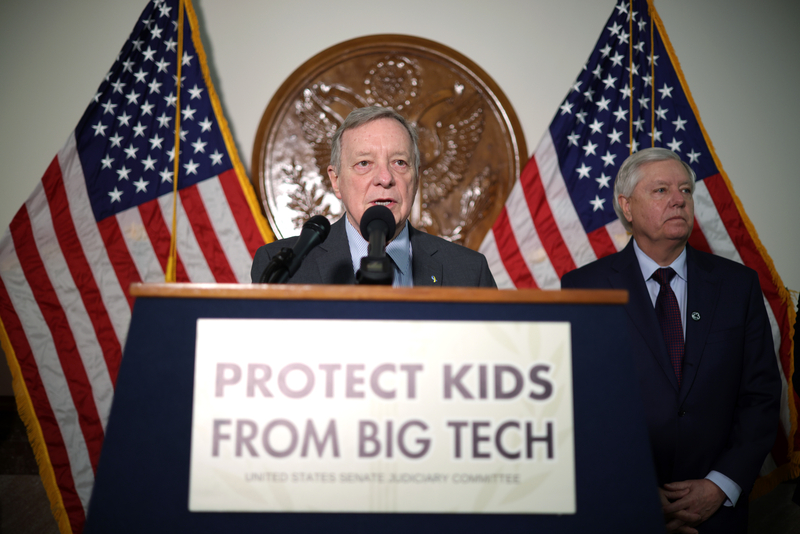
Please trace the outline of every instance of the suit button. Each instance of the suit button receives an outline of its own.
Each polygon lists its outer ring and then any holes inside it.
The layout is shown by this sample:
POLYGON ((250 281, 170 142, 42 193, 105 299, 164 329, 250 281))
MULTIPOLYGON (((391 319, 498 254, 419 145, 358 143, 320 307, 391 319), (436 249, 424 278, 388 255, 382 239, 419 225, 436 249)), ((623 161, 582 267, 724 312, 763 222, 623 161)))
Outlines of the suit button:
POLYGON ((682 410, 678 412, 678 416, 680 417, 684 417, 685 416, 687 412, 684 410, 682 410))

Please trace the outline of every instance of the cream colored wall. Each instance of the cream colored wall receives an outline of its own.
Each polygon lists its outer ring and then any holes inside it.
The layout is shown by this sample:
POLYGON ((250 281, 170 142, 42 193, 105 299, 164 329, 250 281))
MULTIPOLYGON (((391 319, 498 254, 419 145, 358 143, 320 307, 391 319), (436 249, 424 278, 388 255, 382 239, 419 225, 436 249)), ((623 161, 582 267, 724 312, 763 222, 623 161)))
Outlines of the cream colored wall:
MULTIPOLYGON (((596 41, 615 4, 614 0, 408 0, 404 2, 345 1, 194 0, 214 80, 245 166, 249 169, 257 122, 275 91, 296 67, 321 50, 347 39, 377 33, 406 33, 438 41, 466 55, 488 72, 506 93, 520 119, 530 152, 534 149, 596 41)), ((656 5, 679 58, 700 113, 720 159, 786 286, 800 290, 800 238, 796 235, 800 182, 797 159, 800 151, 800 31, 800 3, 793 0, 656 0, 656 5)), ((2 0, 0 8, 0 228, 6 228, 72 130, 146 4, 145 0, 78 0, 71 2, 44 0, 2 0)))

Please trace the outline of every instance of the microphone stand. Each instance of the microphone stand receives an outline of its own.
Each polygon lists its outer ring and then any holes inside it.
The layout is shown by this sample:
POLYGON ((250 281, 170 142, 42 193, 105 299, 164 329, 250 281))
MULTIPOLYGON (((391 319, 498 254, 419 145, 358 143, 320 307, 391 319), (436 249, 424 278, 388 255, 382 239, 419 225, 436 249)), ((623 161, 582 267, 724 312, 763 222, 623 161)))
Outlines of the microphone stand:
POLYGON ((360 270, 356 273, 357 283, 365 285, 392 285, 393 281, 394 273, 390 259, 385 253, 386 239, 386 225, 383 221, 378 220, 371 222, 368 226, 369 243, 368 250, 368 255, 361 259, 360 270))
POLYGON ((290 248, 282 248, 280 252, 274 256, 262 274, 260 283, 277 283, 275 284, 285 283, 289 276, 289 267, 294 257, 294 251, 290 248))

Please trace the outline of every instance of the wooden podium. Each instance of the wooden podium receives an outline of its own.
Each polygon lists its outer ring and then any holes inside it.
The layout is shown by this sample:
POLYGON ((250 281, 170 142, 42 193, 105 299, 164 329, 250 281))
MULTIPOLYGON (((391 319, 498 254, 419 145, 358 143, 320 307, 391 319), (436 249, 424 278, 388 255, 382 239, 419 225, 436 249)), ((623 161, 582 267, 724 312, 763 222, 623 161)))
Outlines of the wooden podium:
POLYGON ((435 288, 393 288, 350 286, 149 284, 132 286, 131 293, 136 300, 86 524, 85 533, 332 532, 435 533, 538 532, 663 532, 653 465, 629 347, 624 308, 628 293, 608 290, 570 290, 560 291, 435 288), (442 321, 569 321, 572 326, 572 360, 577 513, 568 515, 519 514, 313 513, 193 513, 188 508, 196 324, 198 318, 323 319, 376 319, 442 321))

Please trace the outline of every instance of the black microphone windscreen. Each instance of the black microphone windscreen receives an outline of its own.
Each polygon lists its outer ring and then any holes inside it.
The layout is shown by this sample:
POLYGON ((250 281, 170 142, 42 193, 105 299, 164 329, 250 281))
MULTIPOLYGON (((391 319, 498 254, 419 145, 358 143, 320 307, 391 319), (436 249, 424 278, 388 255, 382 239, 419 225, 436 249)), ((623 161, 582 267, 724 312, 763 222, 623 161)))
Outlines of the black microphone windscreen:
POLYGON ((367 209, 362 216, 360 226, 361 235, 366 239, 369 239, 369 227, 372 222, 380 221, 386 224, 386 241, 393 239, 396 228, 396 223, 393 214, 390 209, 385 206, 380 205, 376 205, 367 209))
POLYGON ((327 237, 329 233, 331 224, 327 218, 321 215, 317 215, 308 220, 303 226, 303 229, 311 229, 319 233, 321 238, 320 242, 324 241, 327 237))

